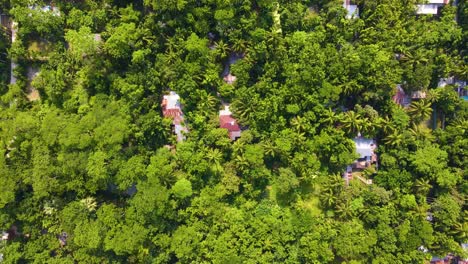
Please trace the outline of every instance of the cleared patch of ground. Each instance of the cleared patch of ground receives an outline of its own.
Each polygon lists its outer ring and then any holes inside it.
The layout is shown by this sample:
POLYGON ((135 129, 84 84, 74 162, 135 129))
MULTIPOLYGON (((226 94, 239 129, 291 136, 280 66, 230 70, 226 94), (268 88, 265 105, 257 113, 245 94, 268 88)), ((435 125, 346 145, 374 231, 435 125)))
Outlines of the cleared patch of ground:
POLYGON ((39 68, 33 67, 28 67, 27 72, 27 89, 26 91, 28 100, 31 101, 35 101, 40 99, 40 95, 37 89, 36 89, 32 86, 32 82, 35 77, 39 74, 39 68))

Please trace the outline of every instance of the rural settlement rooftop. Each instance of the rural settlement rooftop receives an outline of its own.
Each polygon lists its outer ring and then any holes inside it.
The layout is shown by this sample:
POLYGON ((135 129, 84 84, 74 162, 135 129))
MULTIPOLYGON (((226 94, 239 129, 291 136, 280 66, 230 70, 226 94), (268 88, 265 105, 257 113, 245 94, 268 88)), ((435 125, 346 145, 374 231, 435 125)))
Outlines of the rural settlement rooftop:
POLYGON ((347 13, 346 18, 350 19, 354 17, 359 17, 359 10, 357 6, 358 5, 353 4, 352 5, 350 0, 344 0, 343 5, 343 6, 347 11, 347 13))
POLYGON ((229 109, 229 105, 224 105, 224 109, 219 112, 220 123, 220 127, 228 130, 229 136, 231 140, 235 140, 237 138, 241 136, 241 130, 239 125, 236 120, 232 117, 232 113, 229 109))
POLYGON ((180 101, 180 97, 176 92, 170 91, 169 95, 164 95, 163 98, 162 104, 161 104, 163 112, 163 116, 167 118, 173 118, 174 132, 177 137, 177 142, 183 141, 185 138, 184 133, 187 133, 188 131, 187 127, 184 124, 184 116, 181 107, 180 101))
POLYGON ((423 4, 418 4, 416 13, 419 14, 430 14, 437 15, 438 13, 439 8, 446 4, 449 4, 449 0, 428 0, 427 3, 423 4))
POLYGON ((356 150, 362 159, 367 158, 367 157, 370 158, 374 155, 374 150, 376 146, 375 140, 361 137, 358 137, 354 139, 354 141, 356 146, 356 150))

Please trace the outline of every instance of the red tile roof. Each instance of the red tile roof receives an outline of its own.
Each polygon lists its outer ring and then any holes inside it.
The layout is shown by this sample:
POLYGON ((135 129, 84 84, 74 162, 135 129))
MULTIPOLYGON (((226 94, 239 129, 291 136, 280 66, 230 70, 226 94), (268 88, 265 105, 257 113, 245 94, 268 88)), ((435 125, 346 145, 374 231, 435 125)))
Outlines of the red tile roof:
POLYGON ((181 116, 182 113, 180 109, 167 109, 163 108, 163 113, 164 117, 170 117, 174 118, 180 116, 181 116))
POLYGON ((230 116, 226 115, 222 115, 224 116, 220 116, 220 127, 223 128, 227 129, 229 132, 240 131, 242 131, 241 130, 236 120, 230 116))

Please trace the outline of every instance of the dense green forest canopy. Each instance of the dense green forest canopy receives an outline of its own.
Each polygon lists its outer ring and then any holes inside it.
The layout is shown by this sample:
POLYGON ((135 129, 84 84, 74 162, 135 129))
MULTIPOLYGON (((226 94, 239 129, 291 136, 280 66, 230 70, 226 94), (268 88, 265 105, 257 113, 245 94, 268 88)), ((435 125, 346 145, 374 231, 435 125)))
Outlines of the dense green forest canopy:
POLYGON ((0 11, 14 21, 13 32, 3 27, 0 36, 0 227, 9 237, 0 241, 0 252, 4 263, 412 263, 426 263, 433 256, 468 256, 460 244, 468 243, 467 205, 468 183, 468 103, 460 97, 455 82, 440 86, 440 78, 467 81, 468 8, 464 0, 443 6, 437 15, 416 15, 416 0, 355 0, 360 15, 349 18, 341 0, 139 0, 135 1, 115 0, 0 0, 0 11), (179 93, 189 133, 180 143, 172 132, 171 120, 162 116, 161 99, 169 90, 179 93), (378 162, 345 181, 341 175, 359 157, 353 139, 359 135, 376 140, 378 162), (243 129, 241 138, 231 142, 225 129, 219 127, 218 112, 226 101, 243 129), (424 94, 405 107, 393 102, 398 88, 405 94, 424 94), (233 56, 241 57, 228 68, 236 78, 232 85, 223 81, 223 72, 233 56), (10 69, 17 80, 10 84, 10 69))

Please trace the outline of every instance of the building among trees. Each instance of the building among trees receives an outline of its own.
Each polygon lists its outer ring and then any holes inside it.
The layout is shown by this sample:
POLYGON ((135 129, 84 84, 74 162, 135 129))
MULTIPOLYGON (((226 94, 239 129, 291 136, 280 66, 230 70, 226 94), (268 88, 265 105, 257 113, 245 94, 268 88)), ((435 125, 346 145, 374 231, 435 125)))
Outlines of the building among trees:
POLYGON ((173 125, 174 133, 176 134, 178 142, 183 141, 185 137, 184 133, 188 133, 188 130, 184 123, 184 114, 183 114, 180 102, 180 97, 176 92, 170 91, 169 95, 164 95, 163 98, 162 104, 161 104, 163 112, 163 116, 167 118, 171 118, 173 121, 173 125))
POLYGON ((220 126, 222 128, 224 128, 228 130, 229 136, 231 140, 235 140, 241 136, 241 130, 239 125, 237 122, 237 120, 232 117, 232 113, 229 109, 229 105, 224 105, 224 109, 219 112, 220 126))
POLYGON ((439 9, 450 2, 449 0, 428 0, 427 3, 423 4, 418 4, 416 13, 419 14, 431 14, 435 15, 439 14, 439 9))
MULTIPOLYGON (((355 142, 356 151, 359 155, 358 159, 354 161, 354 163, 346 167, 346 172, 343 174, 347 184, 349 180, 353 179, 353 172, 361 172, 365 169, 370 168, 373 164, 377 164, 377 156, 375 152, 377 145, 374 139, 365 138, 361 136, 359 136, 352 140, 355 142)), ((372 180, 363 179, 360 175, 356 175, 360 180, 367 184, 372 184, 372 180)))
POLYGON ((357 5, 353 3, 355 2, 351 0, 344 0, 343 6, 347 11, 347 15, 345 16, 349 19, 350 19, 354 17, 359 17, 359 10, 357 5))

